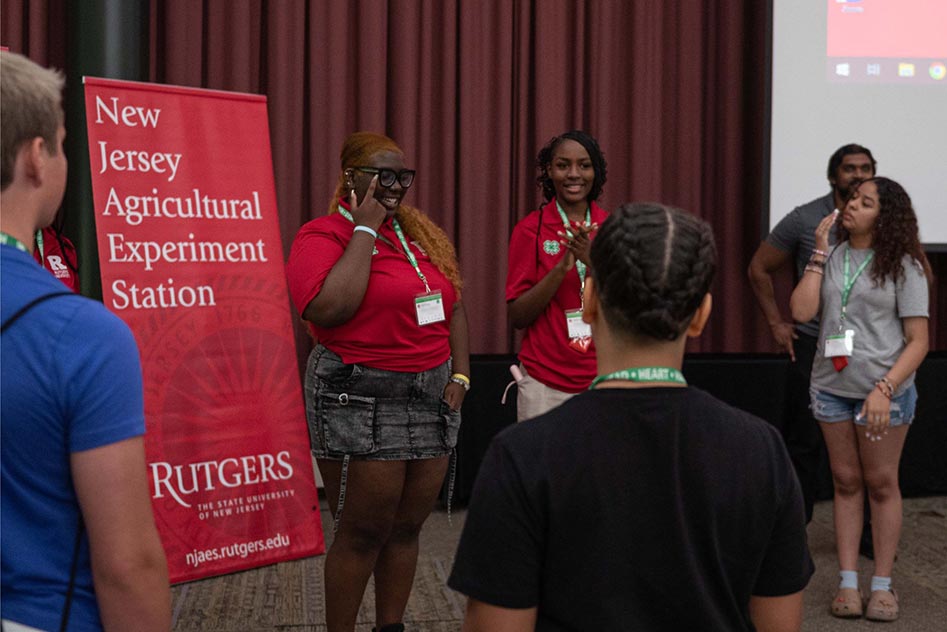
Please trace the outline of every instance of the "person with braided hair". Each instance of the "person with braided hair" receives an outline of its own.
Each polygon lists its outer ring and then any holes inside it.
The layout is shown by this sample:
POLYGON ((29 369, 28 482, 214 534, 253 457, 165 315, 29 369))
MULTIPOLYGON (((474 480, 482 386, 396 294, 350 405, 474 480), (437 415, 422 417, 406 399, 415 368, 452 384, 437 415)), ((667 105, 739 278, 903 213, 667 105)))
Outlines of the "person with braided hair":
POLYGON ((687 384, 681 370, 687 338, 699 335, 708 320, 712 301, 709 291, 716 267, 716 251, 710 227, 692 214, 659 204, 625 204, 608 216, 592 243, 583 314, 597 345, 597 372, 590 389, 542 416, 502 431, 491 443, 478 474, 448 585, 469 597, 464 630, 757 630, 764 632, 801 629, 802 592, 814 570, 808 549, 802 494, 788 454, 776 428, 687 384))
POLYGON ((514 327, 526 330, 519 354, 521 376, 517 376, 517 420, 521 421, 541 414, 587 388, 595 374, 595 349, 586 325, 582 321, 582 290, 587 274, 589 245, 594 232, 607 215, 596 203, 606 181, 607 165, 596 139, 582 130, 573 130, 552 138, 537 156, 538 179, 546 205, 526 216, 515 227, 510 241, 506 297, 510 320, 514 327))
POLYGON ((402 620, 415 573, 420 529, 433 508, 456 446, 462 401, 470 385, 467 322, 461 299, 461 280, 455 252, 444 232, 418 210, 402 203, 416 171, 406 168, 403 150, 391 139, 378 133, 355 132, 346 139, 341 149, 341 171, 328 214, 303 225, 292 246, 287 267, 291 297, 318 343, 309 357, 305 380, 306 405, 312 451, 317 460, 335 523, 335 537, 325 563, 326 621, 329 631, 353 630, 369 576, 375 575, 376 626, 386 632, 404 630, 402 620))
POLYGON ((820 332, 811 376, 810 405, 825 438, 834 485, 834 520, 841 582, 831 605, 831 614, 846 618, 866 617, 873 620, 892 621, 899 616, 899 605, 890 583, 901 528, 902 508, 898 479, 899 460, 916 407, 915 373, 928 351, 929 285, 932 271, 920 244, 917 220, 909 195, 896 181, 874 176, 859 183, 842 211, 825 217, 814 230, 815 245, 803 276, 791 297, 792 316, 800 323, 819 316, 820 332), (857 560, 862 527, 861 514, 865 485, 868 489, 875 565, 869 600, 864 609, 858 585, 857 560), (837 246, 830 249, 830 232, 837 229, 837 246))

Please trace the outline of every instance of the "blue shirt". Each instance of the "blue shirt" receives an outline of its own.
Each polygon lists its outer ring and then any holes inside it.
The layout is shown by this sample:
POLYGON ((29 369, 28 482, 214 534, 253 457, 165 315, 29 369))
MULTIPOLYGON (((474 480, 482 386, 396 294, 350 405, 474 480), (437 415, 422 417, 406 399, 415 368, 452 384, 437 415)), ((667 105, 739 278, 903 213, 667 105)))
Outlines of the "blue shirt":
MULTIPOLYGON (((0 606, 3 618, 43 629, 58 629, 66 596, 79 519, 79 507, 71 476, 70 454, 115 443, 145 433, 141 369, 136 343, 128 327, 100 303, 73 294, 52 298, 30 309, 3 333, 1 341, 0 408, 0 534, 0 606)), ((0 319, 4 322, 35 297, 65 290, 61 282, 40 267, 29 254, 3 244, 0 248, 0 319)), ((68 630, 102 630, 92 582, 88 540, 83 533, 68 630)))

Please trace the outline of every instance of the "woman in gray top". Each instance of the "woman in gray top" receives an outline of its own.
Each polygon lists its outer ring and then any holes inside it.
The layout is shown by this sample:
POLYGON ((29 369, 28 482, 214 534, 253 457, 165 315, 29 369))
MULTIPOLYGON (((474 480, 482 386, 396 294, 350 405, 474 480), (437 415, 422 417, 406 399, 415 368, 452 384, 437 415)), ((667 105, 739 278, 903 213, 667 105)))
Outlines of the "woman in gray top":
POLYGON ((902 505, 898 482, 898 465, 907 432, 914 415, 917 396, 914 374, 928 351, 928 315, 930 267, 920 244, 917 221, 909 196, 899 184, 882 176, 863 181, 852 194, 842 212, 831 213, 816 227, 814 252, 790 301, 794 319, 801 323, 819 315, 821 324, 811 381, 811 406, 826 441, 834 483, 834 517, 841 582, 831 606, 833 616, 860 617, 864 610, 858 586, 857 557, 862 525, 863 490, 867 486, 871 511, 875 565, 869 599, 863 613, 870 619, 888 621, 898 618, 898 601, 891 587, 891 575, 902 523, 902 505), (829 234, 834 225, 838 231, 838 245, 829 251, 829 234))

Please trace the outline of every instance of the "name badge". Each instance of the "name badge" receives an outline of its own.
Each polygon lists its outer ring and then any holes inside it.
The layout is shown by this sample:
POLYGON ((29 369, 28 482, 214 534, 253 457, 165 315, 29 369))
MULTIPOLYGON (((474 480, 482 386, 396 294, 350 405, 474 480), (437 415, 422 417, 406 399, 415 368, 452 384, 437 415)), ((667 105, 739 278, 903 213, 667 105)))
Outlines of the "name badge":
POLYGON ((582 309, 576 309, 574 310, 566 310, 565 315, 567 323, 569 339, 586 338, 591 336, 591 329, 590 325, 582 320, 582 309))
POLYGON ((853 329, 848 329, 842 334, 826 336, 825 343, 825 352, 824 354, 826 358, 843 357, 850 357, 853 352, 853 340, 855 333, 853 329))
POLYGON ((442 294, 438 291, 436 292, 426 293, 419 295, 415 298, 415 303, 418 325, 422 326, 446 320, 445 315, 442 294))

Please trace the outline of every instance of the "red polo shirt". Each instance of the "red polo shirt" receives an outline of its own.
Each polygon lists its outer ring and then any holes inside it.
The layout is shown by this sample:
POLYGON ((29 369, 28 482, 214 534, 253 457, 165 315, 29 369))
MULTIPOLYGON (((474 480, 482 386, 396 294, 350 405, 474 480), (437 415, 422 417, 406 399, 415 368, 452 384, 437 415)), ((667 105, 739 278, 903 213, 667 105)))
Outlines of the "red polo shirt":
MULTIPOLYGON (((450 356, 449 327, 456 296, 453 286, 408 234, 404 234, 431 289, 442 292, 446 321, 418 326, 415 298, 426 290, 406 256, 390 221, 386 221, 379 231, 380 238, 376 240, 367 289, 359 308, 351 319, 342 325, 326 328, 309 324, 318 341, 340 356, 345 364, 355 363, 386 370, 410 372, 426 371, 445 362, 450 356)), ((342 255, 353 235, 354 225, 338 212, 309 222, 301 228, 292 245, 287 266, 290 294, 299 313, 318 295, 328 274, 342 255)))
POLYGON ((72 242, 62 235, 57 238, 57 232, 51 227, 42 229, 43 247, 42 257, 38 245, 33 252, 34 259, 74 292, 79 292, 79 280, 75 270, 77 266, 77 254, 72 242))
MULTIPOLYGON (((547 386, 563 392, 577 393, 587 389, 596 374, 596 358, 593 344, 585 353, 570 348, 565 311, 581 308, 580 288, 581 284, 577 269, 573 267, 567 274, 550 302, 533 323, 526 329, 519 354, 519 358, 529 375, 547 386)), ((558 243, 558 232, 563 230, 563 223, 553 199, 540 210, 531 213, 515 226, 510 242, 506 291, 506 302, 512 301, 534 286, 565 256, 566 247, 558 243), (542 215, 542 227, 538 226, 542 215)), ((607 213, 592 201, 590 211, 591 220, 600 224, 607 218, 607 213)))

